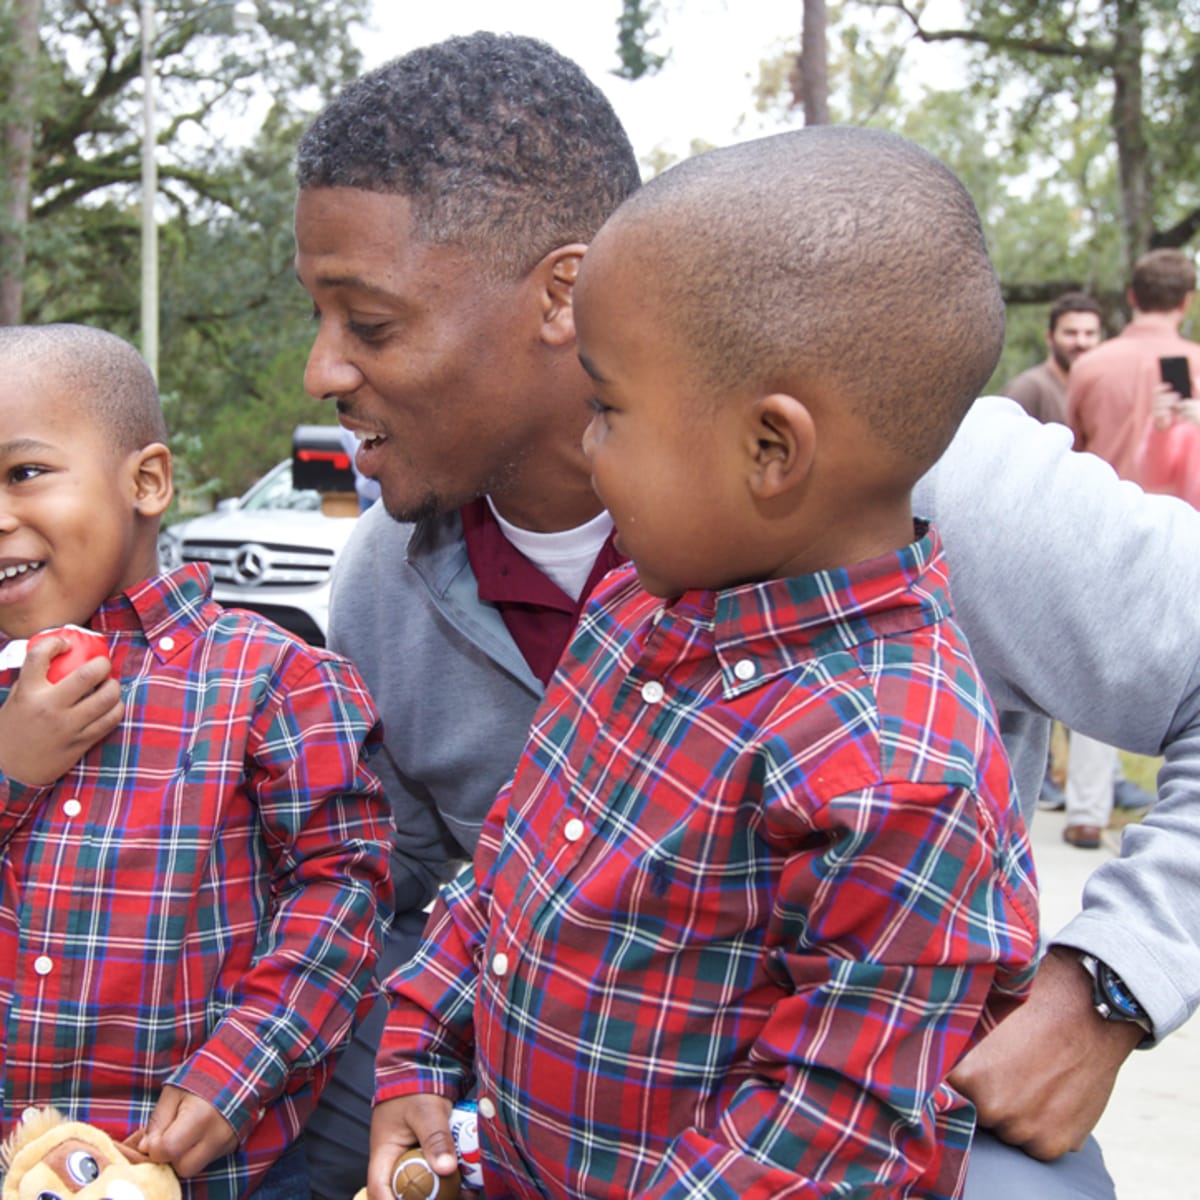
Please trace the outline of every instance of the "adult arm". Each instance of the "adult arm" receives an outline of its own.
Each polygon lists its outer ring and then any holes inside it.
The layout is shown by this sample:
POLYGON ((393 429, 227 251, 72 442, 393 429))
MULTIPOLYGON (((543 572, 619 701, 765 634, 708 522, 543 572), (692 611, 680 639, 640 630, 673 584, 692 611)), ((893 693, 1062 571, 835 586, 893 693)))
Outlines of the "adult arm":
MULTIPOLYGON (((1200 848, 1200 513, 1174 498, 1147 495, 1093 455, 1072 452, 1069 431, 1036 423, 1009 401, 990 396, 976 402, 950 448, 918 488, 914 508, 940 527, 950 565, 956 615, 967 636, 1006 729, 1018 732, 1009 749, 1026 766, 1019 787, 1029 816, 1045 756, 1029 755, 1026 741, 1052 716, 1077 731, 1139 754, 1164 756, 1157 803, 1140 824, 1126 828, 1119 857, 1101 865, 1087 881, 1081 914, 1050 939, 1053 944, 1093 954, 1119 973, 1151 1018, 1157 1040, 1180 1026, 1200 1004, 1200 878, 1194 867, 1200 848)), ((1111 1045, 1110 1030, 1091 1008, 1089 990, 1062 984, 1064 967, 1083 968, 1059 957, 1043 962, 1031 999, 966 1060, 954 1080, 978 1103, 986 1123, 1044 1158, 1079 1143, 1098 1117, 1094 1091, 1106 1095, 1129 1048, 1111 1045), (1041 1106, 1050 1090, 1059 1096, 1058 1134, 1049 1129, 1041 1106), (1070 1066, 1081 1059, 1092 1062, 1089 1072, 1070 1066)))

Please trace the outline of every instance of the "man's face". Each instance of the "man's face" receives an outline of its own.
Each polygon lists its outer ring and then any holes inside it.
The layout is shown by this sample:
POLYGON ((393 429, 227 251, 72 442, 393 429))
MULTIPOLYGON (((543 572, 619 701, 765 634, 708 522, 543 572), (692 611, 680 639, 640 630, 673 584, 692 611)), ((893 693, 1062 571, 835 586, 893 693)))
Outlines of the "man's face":
POLYGON ((424 241, 413 235, 411 207, 407 197, 348 188, 319 188, 300 191, 295 210, 296 272, 312 299, 317 330, 305 372, 305 389, 315 398, 335 398, 340 422, 359 437, 358 469, 379 482, 386 510, 398 520, 451 510, 502 485, 515 474, 537 440, 536 369, 537 311, 528 281, 498 282, 481 274, 467 248, 424 241))
POLYGON ((1065 312, 1058 318, 1053 329, 1048 332, 1047 339, 1050 351, 1056 363, 1064 372, 1068 372, 1075 359, 1101 341, 1101 321, 1097 314, 1089 312, 1065 312))

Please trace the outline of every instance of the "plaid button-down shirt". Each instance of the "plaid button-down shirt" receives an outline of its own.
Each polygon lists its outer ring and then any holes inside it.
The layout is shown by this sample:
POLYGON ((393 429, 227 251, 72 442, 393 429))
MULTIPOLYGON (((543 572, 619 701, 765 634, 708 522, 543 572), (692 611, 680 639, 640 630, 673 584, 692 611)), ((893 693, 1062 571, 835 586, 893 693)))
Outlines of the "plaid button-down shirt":
MULTIPOLYGON (((105 635, 127 708, 122 724, 52 787, 30 788, 0 777, 0 1068, 6 1126, 29 1105, 51 1104, 122 1139, 145 1124, 165 1082, 210 1101, 245 1139, 240 1149, 183 1186, 185 1196, 214 1200, 242 1196, 297 1135, 328 1069, 328 1054, 350 1027, 375 961, 380 910, 389 905, 388 812, 364 758, 378 736, 376 711, 353 667, 244 612, 223 611, 211 600, 207 568, 185 567, 106 603, 90 623, 105 635)), ((0 672, 0 699, 6 696, 16 672, 0 672)))
POLYGON ((629 570, 610 575, 587 612, 540 709, 513 781, 487 822, 472 871, 440 895, 419 956, 387 983, 396 998, 377 1066, 379 1099, 428 1090, 455 1097, 474 1067, 478 1074, 487 1195, 524 1197, 950 1195, 957 1188, 973 1112, 943 1081, 960 1054, 1029 987, 1038 938, 1032 861, 990 704, 948 607, 941 550, 933 532, 901 552, 851 568, 713 593, 690 593, 666 607, 639 589, 629 570))

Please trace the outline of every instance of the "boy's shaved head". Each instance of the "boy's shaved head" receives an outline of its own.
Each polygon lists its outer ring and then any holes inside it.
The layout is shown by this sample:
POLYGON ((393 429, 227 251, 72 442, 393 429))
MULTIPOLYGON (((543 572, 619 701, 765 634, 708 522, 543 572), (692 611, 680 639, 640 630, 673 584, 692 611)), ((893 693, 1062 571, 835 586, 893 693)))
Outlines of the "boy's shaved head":
POLYGON ((167 432, 154 378, 138 352, 121 338, 94 327, 69 324, 0 327, 0 363, 25 365, 54 377, 64 392, 76 398, 82 419, 95 421, 119 454, 131 453, 155 442, 167 442, 167 432))
POLYGON ((899 136, 859 128, 823 126, 751 141, 688 159, 648 183, 621 206, 595 243, 619 236, 621 255, 633 254, 655 304, 695 358, 698 378, 718 392, 782 391, 812 403, 825 396, 848 404, 882 444, 910 459, 917 474, 938 457, 997 362, 1004 339, 1004 307, 974 204, 959 180, 933 156, 899 136))

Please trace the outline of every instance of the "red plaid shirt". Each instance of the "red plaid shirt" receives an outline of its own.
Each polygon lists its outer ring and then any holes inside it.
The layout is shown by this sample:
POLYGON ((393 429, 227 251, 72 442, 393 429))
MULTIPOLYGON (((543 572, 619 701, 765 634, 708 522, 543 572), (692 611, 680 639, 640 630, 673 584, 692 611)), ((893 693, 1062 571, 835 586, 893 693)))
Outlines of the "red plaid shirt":
POLYGON ((602 583, 539 710, 513 782, 486 822, 472 872, 441 893, 417 958, 387 982, 395 1000, 376 1069, 379 1100, 425 1090, 453 1097, 477 1070, 487 1194, 491 1197, 812 1197, 848 1194, 951 1196, 958 1186, 974 1114, 942 1081, 962 1052, 1027 990, 1039 937, 1031 857, 990 704, 961 635, 949 619, 942 557, 933 533, 901 552, 845 570, 684 597, 665 607, 623 570, 602 583))
MULTIPOLYGON (((222 610, 211 599, 207 569, 186 566, 106 603, 90 624, 106 635, 127 708, 123 723, 52 787, 31 788, 0 777, 0 1073, 6 1126, 29 1105, 51 1104, 122 1139, 146 1123, 163 1085, 170 1082, 211 1102, 244 1138, 240 1149, 183 1186, 185 1196, 215 1200, 244 1195, 297 1135, 367 987, 376 954, 379 911, 390 903, 388 813, 364 752, 378 740, 377 713, 353 667, 325 651, 314 650, 250 613, 222 610)), ((0 700, 16 673, 0 672, 0 700)))

